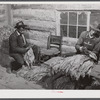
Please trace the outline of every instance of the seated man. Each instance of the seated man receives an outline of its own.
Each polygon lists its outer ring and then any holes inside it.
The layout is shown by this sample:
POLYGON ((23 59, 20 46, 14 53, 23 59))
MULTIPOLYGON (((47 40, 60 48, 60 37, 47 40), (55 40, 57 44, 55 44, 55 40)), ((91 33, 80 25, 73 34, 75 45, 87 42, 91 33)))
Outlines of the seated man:
MULTIPOLYGON (((11 57, 13 57, 18 65, 18 67, 19 65, 21 69, 22 65, 23 67, 25 63, 24 58, 24 54, 32 47, 35 57, 35 63, 38 63, 39 61, 39 48, 35 45, 31 46, 28 44, 24 35, 25 30, 26 26, 27 25, 23 25, 25 24, 21 21, 17 23, 15 27, 16 28, 14 32, 14 33, 11 34, 9 38, 9 53, 11 57)), ((11 68, 8 68, 7 72, 8 70, 9 74, 11 72, 11 68)))
POLYGON ((96 23, 94 26, 91 26, 91 30, 90 31, 86 31, 82 32, 75 46, 76 49, 78 54, 80 53, 88 55, 91 57, 95 56, 94 57, 94 58, 92 59, 97 60, 99 55, 100 45, 99 46, 100 42, 100 24, 97 25, 96 23))
MULTIPOLYGON (((90 31, 88 31, 82 32, 75 46, 76 49, 78 54, 83 54, 87 55, 92 58, 95 63, 93 66, 96 66, 94 67, 98 66, 97 63, 99 59, 100 45, 100 24, 97 25, 96 23, 94 26, 92 26, 90 31)), ((77 81, 79 82, 76 82, 76 87, 80 88, 79 87, 82 86, 81 88, 85 88, 87 86, 89 82, 86 80, 91 80, 92 83, 92 80, 96 79, 90 76, 92 75, 89 76, 87 75, 83 78, 84 77, 79 77, 81 78, 77 81), (88 83, 84 83, 84 80, 88 82, 88 83)), ((90 72, 91 74, 91 69, 90 72)))

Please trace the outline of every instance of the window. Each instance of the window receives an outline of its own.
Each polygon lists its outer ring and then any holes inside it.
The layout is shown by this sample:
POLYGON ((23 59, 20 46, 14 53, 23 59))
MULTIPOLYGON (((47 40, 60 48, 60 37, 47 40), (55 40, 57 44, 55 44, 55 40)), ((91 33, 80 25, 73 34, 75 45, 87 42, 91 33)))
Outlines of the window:
POLYGON ((59 24, 57 25, 60 25, 58 29, 61 36, 62 35, 63 37, 67 37, 78 38, 79 37, 82 31, 88 31, 89 30, 90 18, 90 12, 88 11, 57 11, 60 13, 58 14, 60 18, 57 20, 59 20, 59 24))

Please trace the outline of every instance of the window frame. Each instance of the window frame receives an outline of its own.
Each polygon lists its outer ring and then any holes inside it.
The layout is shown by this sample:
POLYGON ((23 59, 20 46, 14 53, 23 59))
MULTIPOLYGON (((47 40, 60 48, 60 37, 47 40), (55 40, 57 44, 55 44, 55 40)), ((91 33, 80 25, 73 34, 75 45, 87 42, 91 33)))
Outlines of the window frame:
MULTIPOLYGON (((69 20, 69 13, 72 12, 76 12, 77 14, 77 25, 70 25, 72 26, 76 26, 76 37, 74 38, 78 38, 78 26, 83 26, 84 27, 85 26, 86 27, 86 31, 89 31, 90 27, 90 16, 91 12, 90 11, 86 11, 74 10, 76 11, 72 10, 71 11, 69 10, 56 10, 56 35, 62 35, 60 33, 61 29, 60 31, 60 25, 68 25, 67 28, 67 36, 63 36, 65 37, 69 37, 69 25, 70 27, 69 20), (86 14, 87 18, 87 20, 86 25, 79 25, 78 20, 78 13, 80 12, 84 12, 86 14), (61 24, 60 21, 60 16, 61 12, 68 12, 68 18, 67 16, 68 23, 66 24, 61 24)), ((71 37, 70 36, 70 38, 71 38, 71 37)))

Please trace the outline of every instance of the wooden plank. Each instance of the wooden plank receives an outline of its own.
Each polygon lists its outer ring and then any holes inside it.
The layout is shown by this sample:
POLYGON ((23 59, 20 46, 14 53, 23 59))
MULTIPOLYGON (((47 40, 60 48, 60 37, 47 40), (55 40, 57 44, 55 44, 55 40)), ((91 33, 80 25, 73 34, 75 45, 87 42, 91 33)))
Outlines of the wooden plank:
POLYGON ((8 25, 12 26, 13 24, 12 16, 14 15, 12 15, 11 4, 6 4, 5 7, 5 14, 7 22, 7 26, 8 25))

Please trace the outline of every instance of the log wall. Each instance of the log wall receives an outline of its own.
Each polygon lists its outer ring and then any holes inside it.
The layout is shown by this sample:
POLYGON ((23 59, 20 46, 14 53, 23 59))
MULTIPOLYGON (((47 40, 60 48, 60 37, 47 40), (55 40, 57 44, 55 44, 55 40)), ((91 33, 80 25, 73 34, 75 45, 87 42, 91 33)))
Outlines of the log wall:
MULTIPOLYGON (((12 19, 13 25, 11 26, 15 26, 15 23, 21 20, 25 22, 23 23, 30 25, 30 27, 36 29, 32 31, 28 31, 26 35, 27 38, 29 42, 34 43, 37 45, 41 46, 42 47, 46 47, 47 45, 47 37, 50 33, 52 34, 56 34, 56 11, 59 10, 65 9, 66 10, 79 10, 77 9, 82 10, 82 9, 85 10, 90 9, 91 13, 91 23, 90 21, 91 25, 94 21, 100 22, 99 17, 100 13, 99 9, 100 9, 98 5, 97 6, 93 5, 89 6, 81 5, 80 4, 78 8, 77 4, 73 6, 72 5, 70 6, 67 4, 63 5, 61 4, 57 5, 49 4, 27 4, 29 5, 23 4, 13 4, 15 5, 11 5, 11 11, 12 16, 8 16, 8 17, 12 17, 12 19), (74 8, 76 9, 73 9, 74 8)), ((72 49, 75 45, 75 44, 77 41, 77 39, 68 38, 67 36, 67 38, 63 38, 63 43, 62 41, 63 46, 62 47, 64 52, 68 52, 70 48, 75 52, 75 48, 73 49, 72 49)), ((0 27, 4 26, 8 24, 7 21, 7 14, 4 13, 8 13, 5 10, 6 6, 5 8, 6 5, 2 5, 1 3, 0 8, 0 27)), ((1 41, 3 37, 4 39, 5 37, 5 35, 1 35, 1 41)), ((1 34, 3 34, 2 31, 1 34)), ((5 27, 4 29, 6 29, 5 27)))

